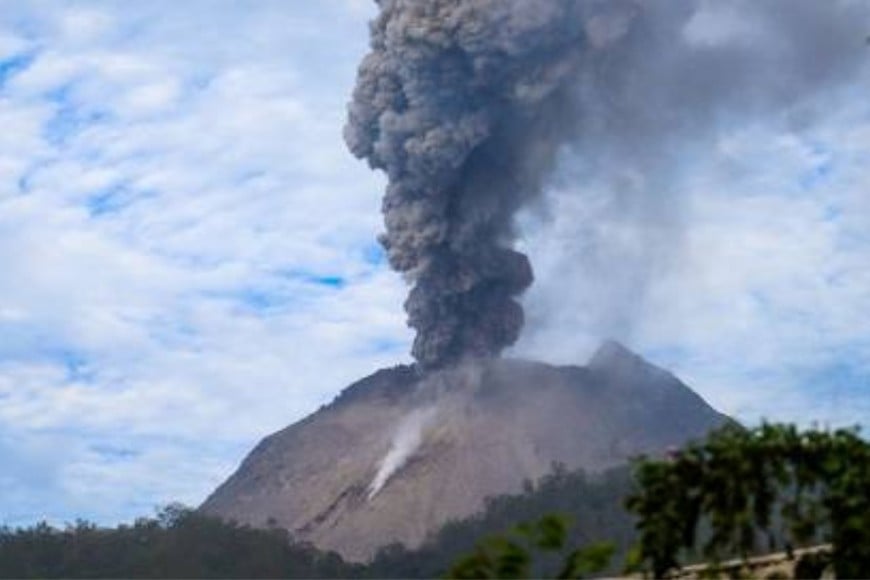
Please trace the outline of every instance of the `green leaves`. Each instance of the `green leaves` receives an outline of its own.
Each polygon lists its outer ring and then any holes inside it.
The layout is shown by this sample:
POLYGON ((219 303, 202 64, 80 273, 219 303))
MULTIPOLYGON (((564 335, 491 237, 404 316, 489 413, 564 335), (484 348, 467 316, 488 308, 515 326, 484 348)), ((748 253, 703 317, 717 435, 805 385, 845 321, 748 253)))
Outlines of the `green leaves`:
POLYGON ((528 539, 535 547, 545 551, 556 551, 561 550, 564 546, 568 529, 568 522, 566 517, 555 515, 547 515, 536 522, 526 523, 522 523, 517 526, 516 532, 528 539))
POLYGON ((555 576, 559 579, 569 579, 582 578, 588 575, 599 572, 607 568, 613 556, 615 549, 612 543, 604 542, 598 542, 585 547, 577 549, 570 553, 565 560, 562 570, 555 576))
POLYGON ((513 541, 502 537, 495 537, 484 542, 478 546, 474 553, 458 561, 448 573, 448 578, 465 579, 487 579, 492 578, 517 579, 530 577, 531 556, 527 550, 513 541))
MULTIPOLYGON (((548 515, 536 521, 521 523, 507 534, 489 538, 479 544, 473 553, 457 561, 447 574, 447 578, 464 579, 480 579, 497 578, 508 579, 542 577, 540 571, 535 568, 536 560, 544 560, 548 554, 557 554, 564 549, 569 527, 566 518, 556 515, 548 515)), ((608 566, 614 551, 613 545, 608 543, 598 543, 571 551, 564 559, 555 577, 561 579, 581 578, 604 569, 608 566)))
POLYGON ((679 566, 678 558, 682 550, 700 547, 705 557, 714 562, 725 556, 739 555, 745 558, 755 550, 757 541, 765 537, 770 545, 776 535, 784 536, 788 545, 813 541, 833 543, 833 566, 838 576, 870 576, 870 445, 859 437, 857 429, 829 431, 809 430, 801 432, 795 426, 766 424, 748 430, 731 423, 666 460, 639 459, 634 469, 639 491, 627 498, 626 507, 638 516, 637 528, 640 532, 639 557, 658 578, 679 566), (701 521, 709 522, 710 532, 701 546, 697 546, 697 530, 701 521))

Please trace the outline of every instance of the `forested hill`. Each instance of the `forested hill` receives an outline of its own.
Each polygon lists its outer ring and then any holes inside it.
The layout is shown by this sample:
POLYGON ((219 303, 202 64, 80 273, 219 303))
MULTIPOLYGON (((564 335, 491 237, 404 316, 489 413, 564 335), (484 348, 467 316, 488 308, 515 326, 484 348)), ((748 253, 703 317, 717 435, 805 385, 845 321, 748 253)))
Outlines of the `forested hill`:
POLYGON ((166 507, 155 518, 142 518, 131 524, 108 529, 82 522, 59 529, 43 524, 23 529, 0 528, 0 578, 107 578, 112 577, 157 578, 179 577, 196 578, 245 577, 256 578, 324 578, 347 577, 380 578, 436 577, 444 574, 456 557, 468 552, 481 537, 508 529, 519 521, 535 519, 547 513, 562 513, 573 519, 571 542, 581 544, 599 540, 613 541, 621 551, 634 540, 633 523, 621 504, 632 485, 628 467, 615 469, 593 477, 557 468, 536 485, 527 484, 522 495, 489 498, 482 514, 448 524, 418 549, 410 552, 398 544, 381 549, 371 563, 364 565, 346 563, 337 554, 320 551, 307 544, 295 543, 283 529, 251 529, 203 515, 179 506, 166 507))
POLYGON ((633 481, 630 468, 626 466, 612 469, 597 475, 588 475, 582 470, 571 472, 555 465, 554 471, 535 485, 527 484, 524 494, 500 496, 486 500, 486 510, 475 516, 447 524, 417 550, 409 551, 398 545, 383 547, 366 569, 370 578, 387 577, 429 578, 442 575, 458 555, 469 552, 481 538, 507 530, 519 522, 535 520, 546 514, 559 514, 567 516, 571 523, 568 545, 579 546, 601 541, 611 542, 617 547, 613 563, 619 563, 636 537, 633 520, 623 506, 624 498, 632 491, 633 481))

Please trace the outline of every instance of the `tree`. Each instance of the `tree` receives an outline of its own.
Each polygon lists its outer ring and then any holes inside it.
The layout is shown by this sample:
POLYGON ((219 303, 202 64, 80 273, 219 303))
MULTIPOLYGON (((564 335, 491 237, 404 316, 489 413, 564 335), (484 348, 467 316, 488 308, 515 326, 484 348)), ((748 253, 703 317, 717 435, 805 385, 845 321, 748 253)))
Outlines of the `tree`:
POLYGON ((693 443, 664 460, 640 459, 635 470, 639 490, 628 498, 625 505, 638 517, 637 525, 640 535, 637 560, 658 578, 681 565, 680 558, 700 546, 702 556, 713 563, 728 555, 746 558, 762 546, 769 551, 781 544, 785 551, 806 543, 831 543, 830 561, 838 577, 870 577, 870 445, 859 436, 857 428, 828 431, 814 429, 801 431, 792 425, 765 424, 750 430, 731 424, 710 435, 705 441, 693 443))
POLYGON ((551 576, 544 569, 548 560, 554 560, 551 556, 556 555, 557 572, 552 576, 561 579, 581 578, 605 569, 611 560, 614 550, 613 545, 606 543, 596 543, 564 553, 568 529, 567 519, 554 515, 548 515, 537 521, 519 524, 507 534, 493 536, 479 543, 474 552, 458 560, 448 572, 448 578, 465 579, 484 579, 488 578, 511 579, 551 576))

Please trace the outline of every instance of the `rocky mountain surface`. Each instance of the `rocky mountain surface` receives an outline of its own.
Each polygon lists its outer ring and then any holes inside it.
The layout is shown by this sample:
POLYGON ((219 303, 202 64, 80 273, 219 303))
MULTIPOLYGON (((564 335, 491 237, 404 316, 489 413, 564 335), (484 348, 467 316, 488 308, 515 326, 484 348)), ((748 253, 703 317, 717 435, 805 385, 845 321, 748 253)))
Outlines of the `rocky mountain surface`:
POLYGON ((383 545, 399 541, 412 548, 448 520, 464 517, 481 510, 486 496, 521 491, 524 479, 536 480, 550 471, 555 462, 593 472, 621 463, 637 453, 658 453, 699 436, 728 420, 669 372, 653 366, 615 342, 605 343, 586 366, 555 366, 523 360, 493 359, 421 376, 407 365, 381 370, 345 389, 330 405, 261 441, 235 473, 200 506, 203 512, 259 527, 277 525, 289 529, 296 538, 338 552, 350 560, 367 560, 383 545))

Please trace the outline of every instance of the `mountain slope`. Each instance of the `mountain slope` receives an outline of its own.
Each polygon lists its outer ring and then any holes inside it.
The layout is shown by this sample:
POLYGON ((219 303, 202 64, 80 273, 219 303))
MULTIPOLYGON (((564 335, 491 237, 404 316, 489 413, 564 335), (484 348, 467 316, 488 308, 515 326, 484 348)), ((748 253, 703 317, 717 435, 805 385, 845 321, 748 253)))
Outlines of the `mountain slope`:
POLYGON ((640 452, 659 452, 698 436, 727 420, 671 374, 654 366, 615 343, 605 343, 586 367, 558 367, 535 362, 505 359, 490 360, 420 377, 410 366, 381 370, 347 388, 333 403, 301 421, 264 439, 243 462, 238 471, 214 492, 201 507, 201 511, 255 526, 277 525, 289 529, 294 536, 356 560, 368 560, 379 546, 398 541, 412 548, 445 522, 480 511, 486 496, 519 492, 525 479, 536 480, 550 471, 554 462, 595 472, 622 462, 640 452))

